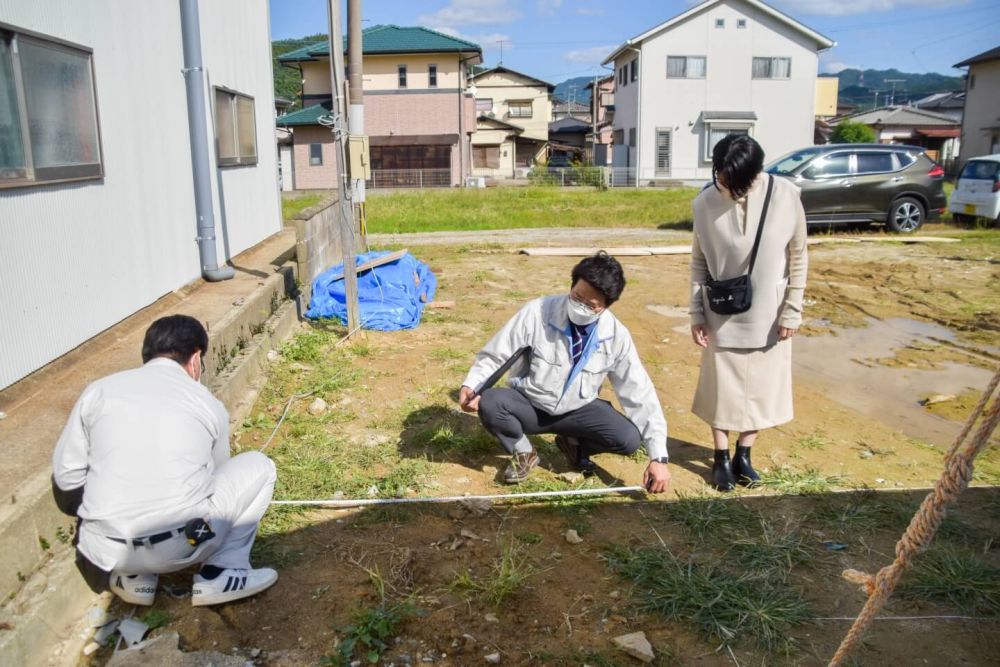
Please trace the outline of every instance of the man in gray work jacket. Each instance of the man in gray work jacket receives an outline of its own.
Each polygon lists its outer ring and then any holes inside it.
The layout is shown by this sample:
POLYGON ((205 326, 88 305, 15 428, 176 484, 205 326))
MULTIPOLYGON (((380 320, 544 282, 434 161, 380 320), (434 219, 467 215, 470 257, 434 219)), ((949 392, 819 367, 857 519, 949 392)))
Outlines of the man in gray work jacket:
POLYGON ((656 391, 640 360, 628 329, 608 310, 626 287, 621 264, 603 251, 582 261, 573 268, 570 293, 545 297, 529 302, 499 331, 479 353, 460 390, 459 402, 463 410, 478 413, 483 424, 513 457, 503 476, 507 483, 520 483, 541 460, 526 435, 556 433, 556 442, 571 467, 586 472, 593 469, 590 456, 604 451, 629 456, 643 444, 651 460, 643 475, 643 485, 655 494, 667 489, 671 477, 667 463, 667 426, 656 391), (477 394, 480 385, 519 349, 530 345, 530 359, 512 366, 510 388, 488 388, 477 394), (605 377, 609 378, 625 414, 597 397, 605 377))

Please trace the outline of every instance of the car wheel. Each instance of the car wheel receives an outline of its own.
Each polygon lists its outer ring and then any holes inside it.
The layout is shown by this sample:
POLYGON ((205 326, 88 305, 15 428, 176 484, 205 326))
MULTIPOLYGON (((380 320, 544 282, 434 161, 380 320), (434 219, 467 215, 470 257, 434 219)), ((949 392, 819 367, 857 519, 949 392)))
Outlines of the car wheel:
POLYGON ((908 197, 903 197, 893 202, 890 208, 887 220, 887 225, 892 231, 900 233, 912 233, 921 227, 925 218, 925 212, 923 206, 918 200, 908 197))

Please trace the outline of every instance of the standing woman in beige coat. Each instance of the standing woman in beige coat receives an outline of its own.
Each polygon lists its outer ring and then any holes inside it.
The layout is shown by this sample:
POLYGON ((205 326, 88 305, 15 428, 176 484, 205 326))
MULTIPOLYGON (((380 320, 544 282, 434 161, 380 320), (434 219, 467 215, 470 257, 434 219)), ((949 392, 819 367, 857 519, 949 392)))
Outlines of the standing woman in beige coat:
POLYGON ((806 223, 798 188, 788 180, 762 173, 765 153, 750 136, 728 135, 713 148, 713 185, 703 190, 693 202, 694 230, 691 264, 691 330, 694 343, 703 348, 699 378, 692 411, 711 426, 714 445, 713 486, 720 491, 732 490, 736 483, 751 486, 760 478, 751 465, 751 451, 760 430, 788 422, 793 418, 792 391, 791 340, 799 327, 807 272, 806 223), (752 287, 750 309, 732 315, 714 312, 705 282, 733 279, 749 273, 752 287), (750 261, 770 183, 770 195, 753 270, 750 261), (729 431, 738 432, 735 456, 730 460, 729 431))

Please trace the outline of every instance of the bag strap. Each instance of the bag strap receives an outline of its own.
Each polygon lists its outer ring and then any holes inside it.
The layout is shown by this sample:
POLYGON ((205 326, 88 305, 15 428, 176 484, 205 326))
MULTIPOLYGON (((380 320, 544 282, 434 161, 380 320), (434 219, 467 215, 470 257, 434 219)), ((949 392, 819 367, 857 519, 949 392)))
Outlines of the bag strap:
POLYGON ((772 192, 774 179, 772 175, 768 174, 768 185, 760 219, 749 263, 748 275, 752 274, 762 234, 772 192))

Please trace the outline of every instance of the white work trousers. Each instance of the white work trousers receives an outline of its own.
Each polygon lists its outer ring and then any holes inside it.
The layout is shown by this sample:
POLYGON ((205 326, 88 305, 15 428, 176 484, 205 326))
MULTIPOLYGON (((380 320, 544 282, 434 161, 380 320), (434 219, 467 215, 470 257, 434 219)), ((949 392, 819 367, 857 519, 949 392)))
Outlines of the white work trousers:
MULTIPOLYGON (((82 553, 103 569, 128 574, 162 574, 177 571, 197 563, 226 568, 250 568, 249 557, 259 523, 271 500, 276 479, 274 462, 260 452, 246 452, 233 457, 217 468, 214 477, 214 493, 203 502, 195 516, 203 516, 209 523, 216 536, 196 547, 190 545, 184 535, 177 535, 154 545, 123 544, 88 529, 87 522, 82 526, 79 546, 82 553)), ((178 527, 192 517, 177 517, 178 527)))

